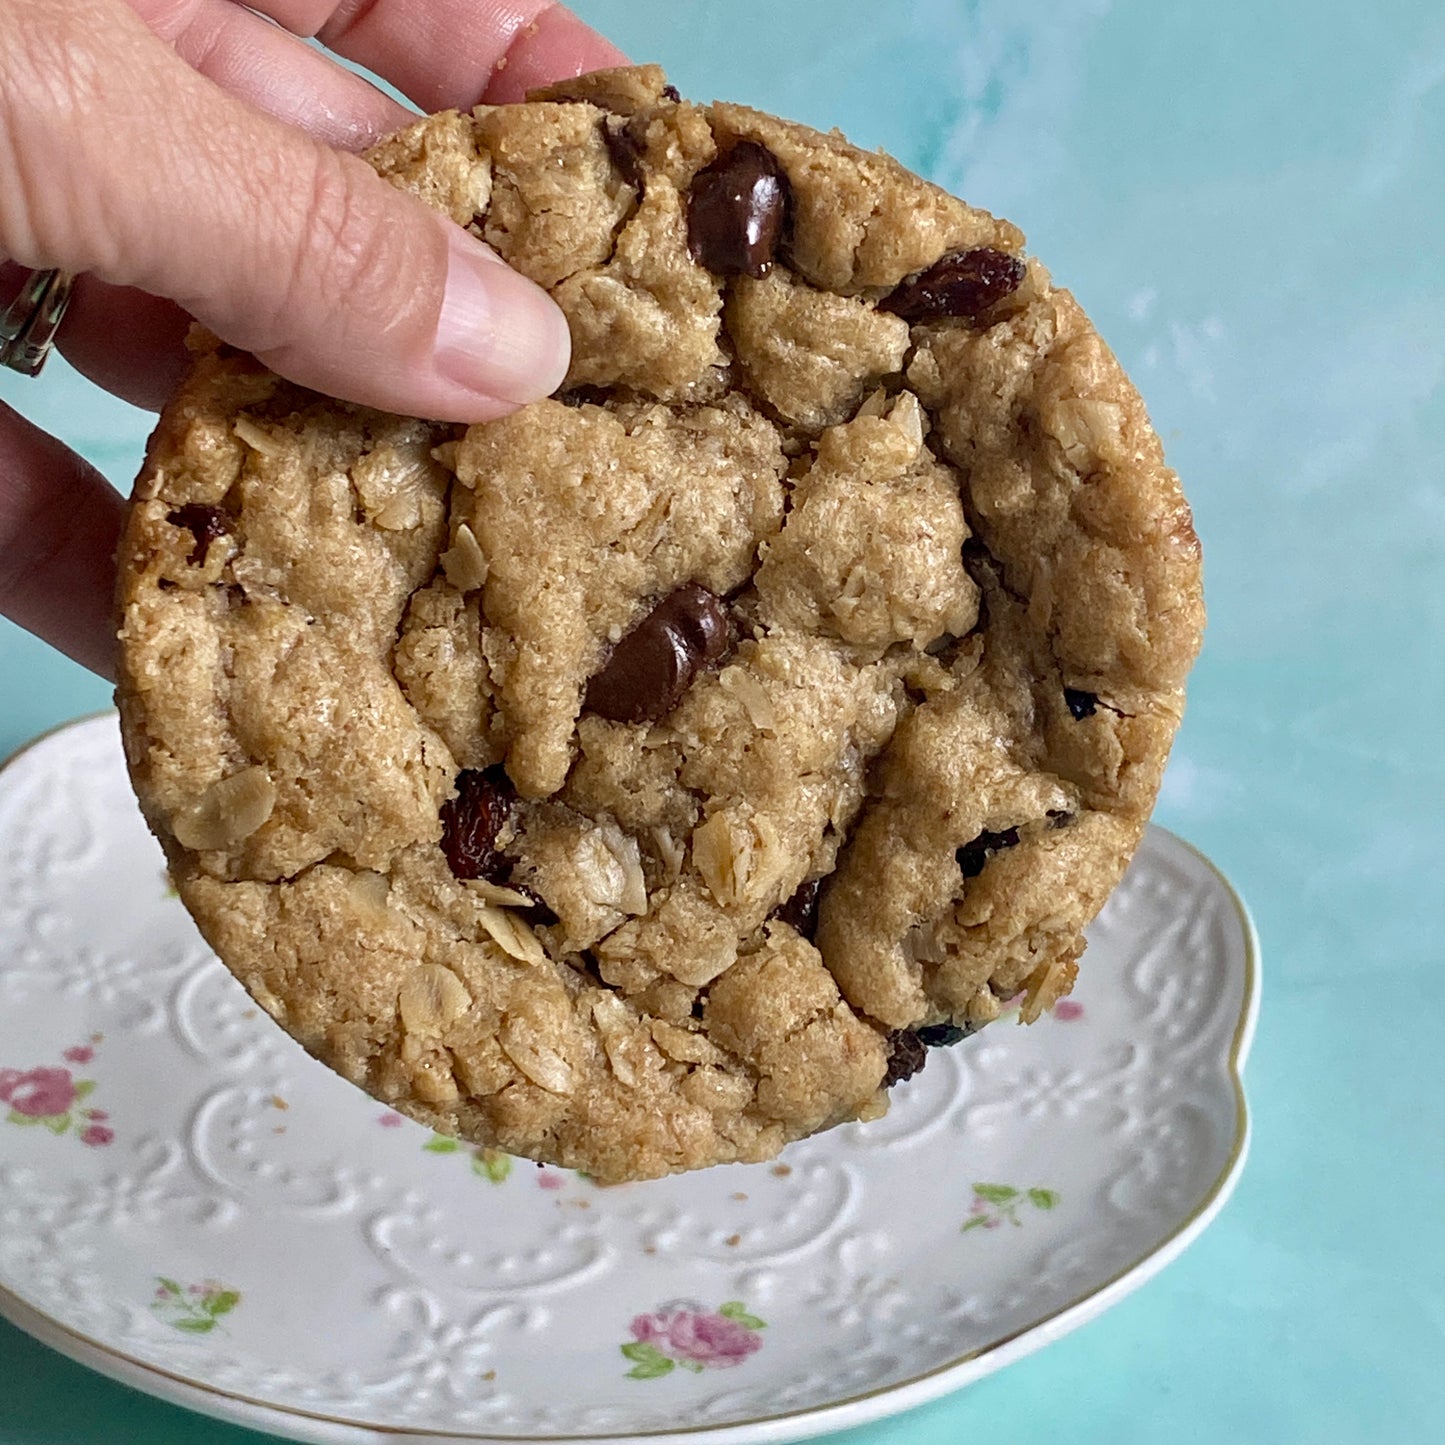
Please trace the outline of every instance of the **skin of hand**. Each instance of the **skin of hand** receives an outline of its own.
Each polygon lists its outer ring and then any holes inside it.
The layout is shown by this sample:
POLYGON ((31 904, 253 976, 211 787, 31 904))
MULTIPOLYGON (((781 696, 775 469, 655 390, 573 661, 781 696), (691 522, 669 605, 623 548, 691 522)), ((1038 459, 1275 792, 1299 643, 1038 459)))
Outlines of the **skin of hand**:
MULTIPOLYGON (((414 118, 412 112, 305 40, 310 39, 378 74, 425 111, 517 100, 533 85, 626 61, 620 52, 560 6, 541 0, 197 0, 0 0, 0 296, 8 298, 26 267, 81 272, 57 343, 68 360, 98 384, 138 405, 157 409, 185 369, 183 339, 192 317, 287 378, 331 395, 401 413, 457 422, 487 421, 554 390, 570 357, 566 322, 549 297, 462 229, 381 180, 354 153, 414 118)), ((113 559, 124 503, 101 475, 70 450, 0 403, 0 611, 103 676, 114 671, 113 559)))

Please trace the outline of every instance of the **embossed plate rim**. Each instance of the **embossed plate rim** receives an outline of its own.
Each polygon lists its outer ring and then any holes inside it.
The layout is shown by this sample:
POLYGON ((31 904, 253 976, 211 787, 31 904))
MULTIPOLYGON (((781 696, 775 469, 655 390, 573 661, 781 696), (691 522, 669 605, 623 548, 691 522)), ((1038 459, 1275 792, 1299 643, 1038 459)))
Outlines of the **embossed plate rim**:
MULTIPOLYGON (((1196 847, 1159 825, 1150 825, 1155 842, 1177 852, 1193 869, 1202 870, 1230 903, 1238 926, 1243 972, 1240 1007, 1225 1063, 1235 1098, 1235 1133, 1228 1159, 1213 1185, 1168 1236, 1120 1271, 1045 1316, 982 1347, 912 1377, 832 1401, 745 1421, 648 1432, 510 1435, 429 1431, 352 1421, 227 1390, 143 1361, 54 1319, 0 1283, 0 1316, 46 1345, 111 1379, 201 1414, 292 1439, 331 1445, 435 1441, 567 1443, 571 1445, 638 1439, 662 1445, 689 1445, 706 1438, 713 1445, 740 1445, 800 1439, 865 1424, 940 1398, 1069 1334, 1147 1282, 1183 1252, 1218 1215, 1239 1180, 1249 1152, 1250 1120, 1242 1075, 1252 1042, 1259 1010, 1260 949, 1257 931, 1244 900, 1219 868, 1196 847)), ((62 724, 29 741, 0 764, 0 774, 39 745, 115 716, 109 710, 62 724)))

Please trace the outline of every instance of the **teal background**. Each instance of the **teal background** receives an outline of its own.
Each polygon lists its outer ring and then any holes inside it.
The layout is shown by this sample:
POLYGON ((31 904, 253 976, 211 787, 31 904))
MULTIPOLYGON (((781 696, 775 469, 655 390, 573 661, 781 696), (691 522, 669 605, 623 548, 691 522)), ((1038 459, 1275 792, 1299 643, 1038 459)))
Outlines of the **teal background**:
MULTIPOLYGON (((575 8, 638 57, 662 60, 685 95, 741 99, 887 149, 948 187, 1019 222, 1059 282, 1074 289, 1138 382, 1191 497, 1205 548, 1211 626, 1157 817, 1211 854, 1251 902, 1264 943, 1265 1005, 1246 1080, 1256 1124, 1252 1158, 1235 1200, 1200 1242, 1158 1279, 1083 1331, 947 1400, 838 1438, 860 1445, 1069 1442, 1420 1442, 1445 1440, 1445 1096, 1441 1074, 1445 688, 1440 657, 1445 607, 1445 185, 1445 8, 1418 0, 929 0, 889 4, 850 0, 584 0, 575 8)), ((164 1406, 86 1372, 0 1322, 0 1440, 7 1445, 241 1445, 264 1438, 164 1406)), ((62 434, 123 484, 135 470, 149 419, 95 393, 57 363, 38 383, 0 377, 0 395, 62 434)), ((109 690, 13 628, 0 627, 0 755, 57 721, 106 705, 109 690)))

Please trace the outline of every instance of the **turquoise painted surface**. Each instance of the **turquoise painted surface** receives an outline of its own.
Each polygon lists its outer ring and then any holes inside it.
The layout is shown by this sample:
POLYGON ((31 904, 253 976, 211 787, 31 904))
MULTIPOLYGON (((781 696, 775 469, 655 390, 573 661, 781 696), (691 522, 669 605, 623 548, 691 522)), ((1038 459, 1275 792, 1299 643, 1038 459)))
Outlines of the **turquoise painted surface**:
MULTIPOLYGON (((1251 901, 1264 940, 1266 1005, 1247 1081, 1257 1123, 1253 1158, 1237 1197, 1204 1239, 1160 1278, 1086 1330, 951 1399, 843 1437, 863 1445, 949 1445, 966 1438, 1013 1442, 1435 1442, 1445 1436, 1445 1255, 1437 1225, 1445 1192, 1441 909, 1445 797, 1445 626, 1445 10, 1413 0, 1189 4, 1176 0, 934 0, 885 5, 857 0, 586 0, 577 8, 640 57, 661 59, 686 94, 738 98, 885 147, 953 189, 1020 222, 1059 280, 1077 292, 1140 384, 1192 497, 1206 550, 1212 624, 1158 816, 1219 860, 1251 901)), ((0 1324, 0 1442, 236 1442, 262 1438, 200 1420, 93 1377, 0 1324)), ((106 689, 11 629, 0 631, 0 750, 106 699, 106 689)), ((119 482, 135 469, 146 419, 94 395, 56 366, 39 384, 0 379, 0 394, 64 433, 119 482)))

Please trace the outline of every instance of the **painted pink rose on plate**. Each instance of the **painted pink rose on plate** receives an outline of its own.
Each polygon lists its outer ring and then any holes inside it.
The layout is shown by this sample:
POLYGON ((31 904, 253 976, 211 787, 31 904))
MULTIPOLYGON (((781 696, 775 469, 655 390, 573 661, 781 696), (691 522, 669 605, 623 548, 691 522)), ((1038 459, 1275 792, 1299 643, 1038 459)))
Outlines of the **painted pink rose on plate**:
POLYGON ((16 1114, 31 1118, 51 1117, 68 1113, 76 1101, 76 1088, 69 1071, 63 1068, 40 1066, 24 1072, 10 1069, 0 1071, 0 1102, 7 1103, 16 1114))
POLYGON ((634 1340, 620 1347, 624 1356, 634 1363, 628 1377, 644 1379, 660 1377, 679 1366, 695 1373, 705 1370, 736 1367, 762 1347, 763 1321, 750 1314, 740 1301, 731 1301, 710 1312, 692 1302, 676 1302, 633 1318, 630 1328, 634 1340))
MULTIPOLYGON (((115 1132, 102 1122, 108 1117, 104 1110, 81 1106, 97 1088, 95 1080, 75 1078, 69 1068, 52 1065, 39 1065, 26 1069, 0 1068, 0 1122, 43 1129, 56 1136, 70 1133, 88 1147, 103 1147, 114 1142, 115 1132)), ((67 1048, 61 1056, 71 1063, 87 1063, 94 1057, 95 1049, 88 1043, 67 1048)))

